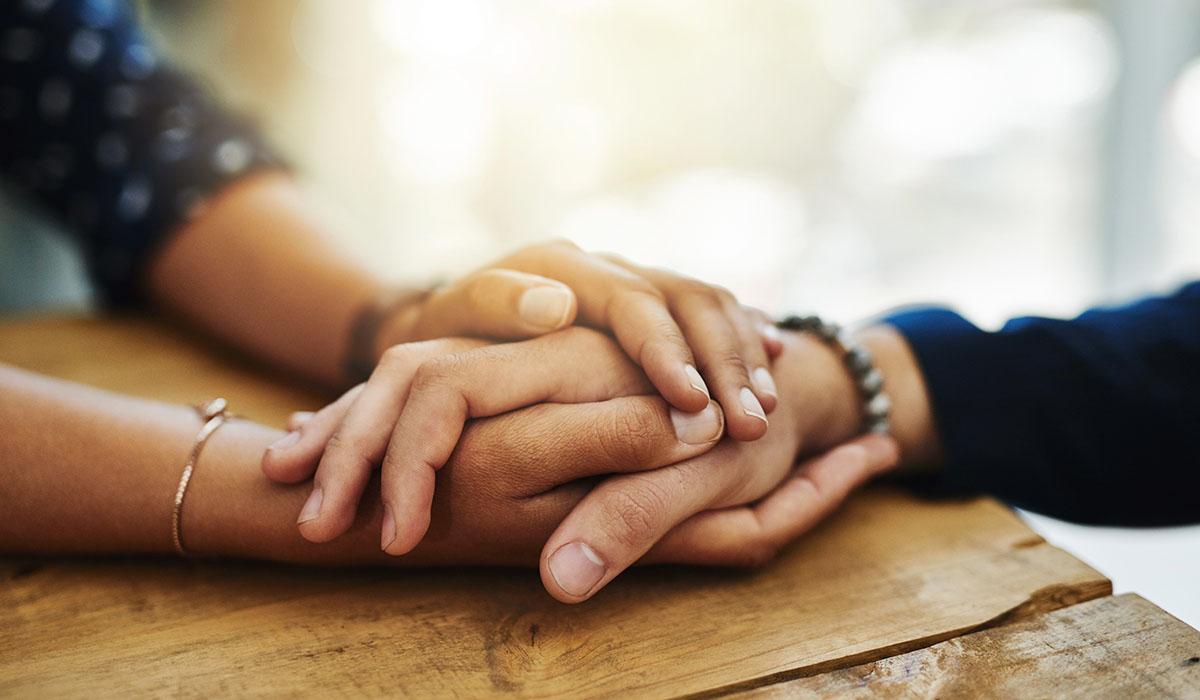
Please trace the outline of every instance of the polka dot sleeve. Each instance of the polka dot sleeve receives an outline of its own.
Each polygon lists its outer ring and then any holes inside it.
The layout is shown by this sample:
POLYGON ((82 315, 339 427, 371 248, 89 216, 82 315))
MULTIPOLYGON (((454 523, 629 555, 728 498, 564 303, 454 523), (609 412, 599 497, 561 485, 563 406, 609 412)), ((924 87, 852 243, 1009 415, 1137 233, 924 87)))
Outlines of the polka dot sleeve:
POLYGON ((44 206, 80 239, 95 283, 106 301, 116 304, 136 303, 147 258, 221 186, 255 169, 280 167, 250 123, 219 109, 195 81, 164 64, 138 30, 132 9, 122 0, 3 0, 0 4, 0 173, 6 183, 44 206))

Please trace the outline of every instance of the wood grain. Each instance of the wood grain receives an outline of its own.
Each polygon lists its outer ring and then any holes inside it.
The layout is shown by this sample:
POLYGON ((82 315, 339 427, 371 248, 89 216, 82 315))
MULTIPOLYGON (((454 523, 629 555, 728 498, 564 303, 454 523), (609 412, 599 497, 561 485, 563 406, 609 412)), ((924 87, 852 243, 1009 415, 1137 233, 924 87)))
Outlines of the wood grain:
POLYGON ((1119 698, 1200 698, 1200 633, 1137 595, 1127 594, 1091 601, 1020 622, 963 636, 923 649, 871 663, 766 687, 741 695, 746 698, 919 698, 1032 697, 1119 698))
POLYGON ((144 318, 50 317, 0 322, 0 362, 122 393, 176 403, 193 404, 217 395, 226 396, 239 415, 280 427, 292 411, 320 408, 329 397, 317 392, 299 388, 286 377, 249 362, 195 336, 144 318))
MULTIPOLYGON (((630 572, 585 605, 563 606, 543 593, 535 571, 466 569, 425 571, 317 570, 251 563, 160 560, 0 560, 0 695, 96 696, 135 693, 161 695, 407 695, 455 697, 504 693, 528 697, 621 695, 655 697, 740 689, 893 656, 974 630, 1039 614, 1110 593, 1110 583, 1092 568, 1041 540, 1007 509, 988 499, 928 503, 896 490, 872 489, 857 496, 843 510, 760 572, 653 567, 630 572)), ((229 360, 194 348, 182 337, 144 321, 67 319, 0 324, 0 361, 135 394, 183 402, 221 392, 248 416, 277 423, 293 409, 313 406, 319 397, 276 384, 229 360)))

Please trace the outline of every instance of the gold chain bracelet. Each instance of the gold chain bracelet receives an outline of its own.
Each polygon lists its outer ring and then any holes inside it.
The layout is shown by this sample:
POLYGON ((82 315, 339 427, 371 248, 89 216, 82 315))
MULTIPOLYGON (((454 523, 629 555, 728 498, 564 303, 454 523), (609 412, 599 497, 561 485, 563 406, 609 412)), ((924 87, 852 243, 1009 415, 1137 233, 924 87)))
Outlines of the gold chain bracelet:
POLYGON ((232 416, 228 411, 228 402, 223 398, 215 398, 194 407, 203 423, 194 441, 193 446, 180 478, 174 498, 172 517, 172 542, 177 553, 182 556, 190 556, 182 541, 182 515, 184 500, 194 469, 204 445, 214 432, 232 416))

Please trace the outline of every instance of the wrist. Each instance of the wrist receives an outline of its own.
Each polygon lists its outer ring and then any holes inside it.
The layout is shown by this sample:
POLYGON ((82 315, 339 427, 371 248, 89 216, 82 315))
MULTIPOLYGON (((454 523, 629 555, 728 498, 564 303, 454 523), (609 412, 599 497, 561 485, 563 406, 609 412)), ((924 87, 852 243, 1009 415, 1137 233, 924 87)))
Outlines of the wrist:
POLYGON ((350 384, 366 381, 388 348, 414 340, 414 328, 419 316, 426 293, 421 291, 395 289, 376 293, 366 302, 360 305, 349 324, 342 363, 343 380, 350 384))
POLYGON ((282 524, 286 517, 275 506, 275 498, 266 498, 256 504, 254 496, 258 490, 256 463, 267 446, 282 433, 258 424, 236 419, 227 422, 210 439, 195 468, 183 510, 181 524, 183 539, 188 551, 200 556, 222 555, 263 556, 265 552, 247 552, 246 545, 265 545, 264 550, 270 547, 262 529, 248 526, 245 514, 254 512, 265 524, 274 513, 282 524))
MULTIPOLYGON (((800 455, 824 451, 852 439, 862 431, 864 415, 861 396, 843 359, 836 350, 810 333, 784 332, 783 337, 785 348, 777 363, 776 375, 781 387, 781 395, 795 403, 800 455)), ((884 377, 884 388, 892 403, 890 433, 900 445, 901 466, 911 470, 936 467, 942 459, 940 442, 936 432, 925 384, 915 357, 902 335, 890 326, 876 325, 855 333, 855 339, 871 352, 876 367, 884 377)))
POLYGON ((420 315, 422 304, 426 295, 422 293, 405 293, 402 301, 394 305, 386 311, 379 326, 378 332, 373 340, 371 348, 372 355, 377 363, 387 349, 393 346, 418 340, 413 333, 420 315))
POLYGON ((853 438, 862 428, 862 415, 859 397, 851 375, 838 353, 826 343, 808 333, 785 331, 781 334, 785 349, 777 361, 776 378, 780 385, 780 395, 795 405, 796 428, 800 437, 798 456, 826 450, 853 438))
POLYGON ((936 429, 926 384, 915 356, 903 335, 890 325, 880 324, 865 328, 857 334, 857 338, 872 354, 885 382, 885 388, 892 400, 891 433, 900 447, 900 468, 910 472, 935 470, 939 467, 943 458, 941 442, 936 429))
POLYGON ((232 420, 212 435, 197 465, 185 504, 182 523, 184 540, 189 551, 201 556, 216 556, 310 564, 350 564, 393 563, 392 559, 379 551, 378 532, 382 516, 377 488, 373 485, 364 496, 357 521, 350 531, 332 543, 314 544, 302 538, 296 525, 296 518, 312 487, 310 480, 295 484, 280 484, 269 481, 260 470, 264 450, 282 435, 281 431, 245 420, 232 420))

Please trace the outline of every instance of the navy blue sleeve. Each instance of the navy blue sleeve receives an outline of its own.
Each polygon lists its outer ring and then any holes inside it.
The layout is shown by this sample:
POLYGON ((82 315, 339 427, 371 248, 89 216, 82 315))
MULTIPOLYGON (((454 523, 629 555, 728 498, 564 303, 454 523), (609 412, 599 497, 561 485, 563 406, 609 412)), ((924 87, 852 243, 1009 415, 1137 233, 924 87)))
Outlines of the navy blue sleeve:
POLYGON ((1021 507, 1078 522, 1121 525, 1162 525, 1200 522, 1200 283, 1194 283, 1167 297, 1148 298, 1123 307, 1093 309, 1075 319, 1017 318, 997 332, 985 332, 945 308, 897 312, 886 319, 907 338, 923 371, 946 454, 944 469, 925 486, 942 493, 988 493, 1021 507))
POLYGON ((40 205, 80 240, 94 282, 106 301, 120 304, 138 301, 141 275, 155 249, 224 184, 253 170, 277 164, 251 124, 219 109, 194 80, 164 64, 139 30, 132 8, 122 0, 5 0, 0 5, 0 172, 5 184, 40 205))

